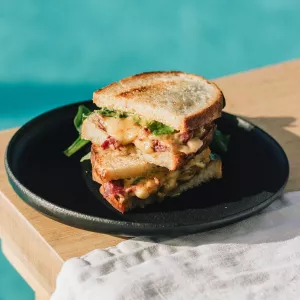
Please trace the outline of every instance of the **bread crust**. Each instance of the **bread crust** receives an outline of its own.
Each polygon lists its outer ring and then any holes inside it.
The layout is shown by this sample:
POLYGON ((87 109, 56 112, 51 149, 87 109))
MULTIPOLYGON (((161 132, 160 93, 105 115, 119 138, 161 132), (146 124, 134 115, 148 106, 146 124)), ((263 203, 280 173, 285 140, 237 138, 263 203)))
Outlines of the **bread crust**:
MULTIPOLYGON (((94 92, 93 97, 93 101, 97 106, 102 107, 106 106, 111 109, 119 109, 125 111, 138 113, 147 119, 162 122, 174 128, 183 132, 195 129, 220 117, 221 112, 225 105, 225 99, 223 94, 217 85, 201 76, 178 71, 158 71, 154 72, 146 72, 134 75, 113 83, 105 87, 94 92), (185 93, 189 82, 193 88, 198 85, 206 89, 203 93, 209 91, 213 94, 209 97, 209 104, 201 109, 191 112, 181 113, 180 111, 176 115, 177 108, 188 108, 188 102, 181 102, 184 97, 180 93, 185 93), (163 104, 164 94, 173 103, 173 110, 170 105, 163 104), (154 112, 159 114, 159 110, 168 114, 168 117, 158 117, 154 112), (155 100, 159 101, 159 107, 154 104, 155 100), (170 93, 174 87, 178 92, 170 93)), ((197 99, 198 96, 193 94, 193 89, 190 89, 186 94, 197 99)), ((193 100, 191 107, 197 106, 193 100)))
POLYGON ((192 129, 195 129, 209 123, 210 122, 221 117, 222 111, 225 105, 225 100, 222 92, 219 89, 219 92, 217 96, 217 100, 212 105, 197 113, 193 115, 189 116, 185 119, 184 127, 184 131, 192 129))
POLYGON ((108 202, 117 210, 122 213, 126 212, 125 211, 125 207, 124 203, 119 202, 117 198, 116 200, 116 195, 111 195, 113 194, 107 195, 105 195, 104 189, 102 185, 99 190, 99 191, 108 202))

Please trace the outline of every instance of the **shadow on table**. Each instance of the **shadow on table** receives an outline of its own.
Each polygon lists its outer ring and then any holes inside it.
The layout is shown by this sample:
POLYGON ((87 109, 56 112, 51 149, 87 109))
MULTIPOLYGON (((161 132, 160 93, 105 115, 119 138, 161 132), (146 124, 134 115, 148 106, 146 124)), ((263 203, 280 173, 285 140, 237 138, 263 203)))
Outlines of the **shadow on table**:
POLYGON ((288 157, 290 168, 290 178, 286 188, 287 191, 293 191, 300 190, 300 177, 297 171, 297 165, 299 165, 300 159, 300 130, 298 130, 298 135, 290 131, 291 128, 295 127, 296 118, 287 116, 285 117, 262 117, 250 118, 244 117, 264 130, 279 142, 279 143, 283 148, 288 157))

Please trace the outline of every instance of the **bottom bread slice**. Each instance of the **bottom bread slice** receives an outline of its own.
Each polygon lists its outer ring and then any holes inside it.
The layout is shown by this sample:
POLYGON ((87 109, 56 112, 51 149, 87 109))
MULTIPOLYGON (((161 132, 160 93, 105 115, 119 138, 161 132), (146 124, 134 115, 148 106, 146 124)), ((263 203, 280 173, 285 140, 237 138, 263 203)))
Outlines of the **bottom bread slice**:
MULTIPOLYGON (((157 173, 145 178, 138 177, 125 180, 117 180, 104 183, 100 188, 100 192, 103 196, 114 208, 123 213, 138 207, 144 207, 149 204, 162 201, 168 197, 173 197, 178 196, 185 191, 201 185, 202 184, 216 178, 217 179, 222 177, 222 163, 220 159, 211 160, 203 155, 199 157, 197 157, 182 169, 175 171, 157 173)), ((207 147, 206 153, 210 154, 210 151, 207 147)))

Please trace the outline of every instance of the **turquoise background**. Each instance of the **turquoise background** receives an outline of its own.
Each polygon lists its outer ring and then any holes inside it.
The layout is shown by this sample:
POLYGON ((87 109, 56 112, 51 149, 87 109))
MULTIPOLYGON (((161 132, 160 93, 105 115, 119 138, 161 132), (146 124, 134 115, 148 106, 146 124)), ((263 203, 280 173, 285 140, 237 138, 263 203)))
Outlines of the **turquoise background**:
MULTIPOLYGON (((0 0, 0 129, 21 125, 36 115, 55 107, 68 103, 90 98, 94 90, 110 82, 138 72, 154 70, 181 70, 201 74, 209 78, 217 77, 299 57, 300 51, 300 0, 254 0, 250 1, 236 0, 205 0, 162 0, 140 1, 136 0, 104 1, 89 0, 83 1, 66 0, 62 1, 12 0, 8 1, 0 0)), ((23 299, 33 299, 33 293, 0 253, 0 300, 23 299)))

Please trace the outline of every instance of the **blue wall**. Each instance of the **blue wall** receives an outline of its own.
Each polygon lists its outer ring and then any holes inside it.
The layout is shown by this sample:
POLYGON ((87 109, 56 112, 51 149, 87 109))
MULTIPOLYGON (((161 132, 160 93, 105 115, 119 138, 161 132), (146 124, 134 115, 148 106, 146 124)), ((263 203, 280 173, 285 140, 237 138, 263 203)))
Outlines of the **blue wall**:
MULTIPOLYGON (((197 73, 212 78, 290 59, 300 57, 300 0, 253 0, 249 1, 235 0, 228 1, 224 0, 165 0, 137 1, 139 0, 99 1, 94 0, 74 1, 0 0, 0 129, 20 125, 39 113, 64 104, 90 98, 94 90, 110 82, 135 73, 153 70, 174 69, 197 73)), ((32 299, 33 293, 0 255, 0 300, 23 299, 32 299)))
POLYGON ((22 124, 30 118, 50 108, 91 97, 92 91, 110 82, 135 73, 152 70, 177 69, 201 74, 207 77, 212 78, 298 57, 300 53, 299 24, 300 0, 254 0, 250 1, 232 0, 212 0, 208 1, 194 0, 185 1, 177 0, 165 0, 139 1, 135 0, 103 1, 90 0, 82 1, 65 0, 56 2, 31 0, 23 1, 9 0, 2 3, 0 13, 0 99, 2 107, 0 111, 0 129, 22 124))

